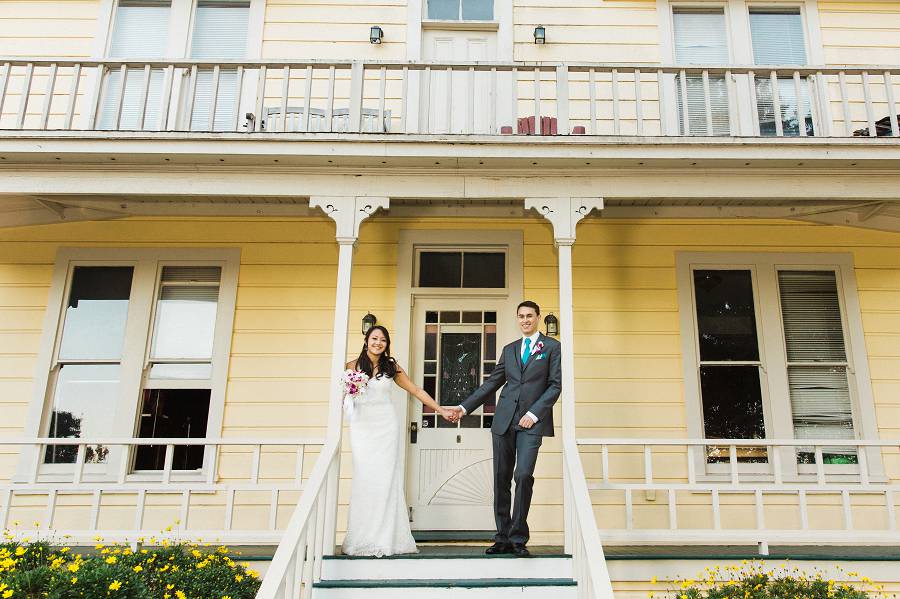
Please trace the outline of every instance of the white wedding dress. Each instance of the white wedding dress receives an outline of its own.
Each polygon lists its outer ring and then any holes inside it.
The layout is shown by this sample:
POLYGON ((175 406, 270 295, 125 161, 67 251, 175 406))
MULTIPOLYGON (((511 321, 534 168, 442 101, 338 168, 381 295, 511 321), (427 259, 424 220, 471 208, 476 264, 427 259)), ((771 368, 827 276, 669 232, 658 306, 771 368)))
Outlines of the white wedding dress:
POLYGON ((403 487, 403 473, 398 459, 401 436, 398 420, 389 394, 394 379, 382 377, 369 380, 365 397, 356 402, 350 420, 350 431, 353 469, 347 533, 342 546, 345 555, 382 556, 418 552, 411 533, 403 487))

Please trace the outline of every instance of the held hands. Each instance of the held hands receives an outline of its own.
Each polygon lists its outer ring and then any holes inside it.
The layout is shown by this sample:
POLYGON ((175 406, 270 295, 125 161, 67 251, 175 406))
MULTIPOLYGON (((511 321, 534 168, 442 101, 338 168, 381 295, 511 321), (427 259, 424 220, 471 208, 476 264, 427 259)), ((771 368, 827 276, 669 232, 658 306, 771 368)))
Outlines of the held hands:
POLYGON ((463 410, 457 406, 455 407, 445 408, 441 408, 440 413, 443 418, 448 422, 455 423, 459 421, 463 414, 463 410))

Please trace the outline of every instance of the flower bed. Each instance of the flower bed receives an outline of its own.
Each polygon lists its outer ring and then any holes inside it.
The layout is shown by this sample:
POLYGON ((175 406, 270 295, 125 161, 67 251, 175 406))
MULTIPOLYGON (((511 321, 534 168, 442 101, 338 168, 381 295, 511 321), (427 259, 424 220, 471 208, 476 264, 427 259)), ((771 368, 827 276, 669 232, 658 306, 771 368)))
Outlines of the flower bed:
POLYGON ((840 567, 834 566, 850 584, 829 578, 821 571, 817 570, 812 573, 803 572, 797 567, 784 563, 775 568, 767 567, 763 562, 745 561, 739 566, 706 568, 704 572, 692 579, 679 579, 669 582, 659 582, 654 578, 651 582, 664 588, 660 591, 648 593, 651 598, 682 599, 867 599, 897 597, 883 592, 883 587, 856 572, 843 572, 840 567))
POLYGON ((237 556, 229 548, 177 541, 150 539, 146 545, 141 539, 134 548, 125 544, 104 544, 100 538, 90 552, 81 553, 66 545, 45 540, 18 539, 6 530, 4 542, 0 544, 0 599, 63 599, 112 597, 124 599, 253 599, 260 585, 257 573, 235 562, 237 556))

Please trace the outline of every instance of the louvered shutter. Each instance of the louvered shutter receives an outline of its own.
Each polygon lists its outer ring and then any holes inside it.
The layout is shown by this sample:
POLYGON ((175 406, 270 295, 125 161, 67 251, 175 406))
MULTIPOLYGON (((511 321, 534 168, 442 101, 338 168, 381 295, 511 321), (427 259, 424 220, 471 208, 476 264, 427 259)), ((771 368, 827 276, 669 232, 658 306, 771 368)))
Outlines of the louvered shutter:
MULTIPOLYGON (((847 368, 847 359, 836 277, 834 271, 780 271, 778 275, 780 299, 788 364, 788 379, 794 426, 795 438, 854 439, 854 434, 847 368)), ((826 448, 826 454, 847 456, 856 452, 848 448, 826 448)))
MULTIPOLYGON (((133 0, 121 0, 117 4, 109 53, 110 58, 124 59, 155 60, 165 57, 168 41, 170 10, 171 1, 133 0)), ((143 89, 144 69, 136 68, 127 70, 118 129, 125 130, 159 129, 164 71, 160 69, 152 69, 143 125, 138 120, 143 89)), ((121 71, 114 70, 107 74, 99 121, 99 129, 116 129, 115 114, 122 83, 121 71)))
MULTIPOLYGON (((751 37, 755 63, 765 65, 805 65, 807 61, 802 17, 798 11, 754 10, 750 12, 751 37)), ((783 131, 785 135, 798 135, 801 124, 807 129, 807 134, 812 134, 810 99, 806 79, 802 79, 801 92, 801 100, 803 104, 803 119, 798 118, 798 102, 794 81, 790 78, 778 78, 778 91, 783 131)), ((767 73, 757 73, 756 87, 758 111, 761 135, 775 135, 777 131, 775 123, 775 113, 772 83, 767 73)))
MULTIPOLYGON (((724 11, 675 10, 674 15, 675 60, 679 65, 701 64, 723 65, 729 62, 727 35, 724 11)), ((685 105, 680 76, 676 78, 679 118, 682 134, 707 135, 706 104, 706 95, 701 75, 687 75, 685 79, 689 130, 685 121, 685 105)), ((712 121, 712 135, 728 135, 730 131, 727 86, 723 76, 709 76, 709 90, 712 121)))
MULTIPOLYGON (((191 57, 196 59, 223 60, 243 59, 246 55, 249 14, 249 2, 245 0, 239 1, 223 1, 199 0, 196 10, 191 47, 191 57)), ((236 69, 220 69, 213 130, 232 130, 239 94, 236 69)), ((208 130, 213 84, 213 70, 205 69, 198 72, 190 130, 208 130)))

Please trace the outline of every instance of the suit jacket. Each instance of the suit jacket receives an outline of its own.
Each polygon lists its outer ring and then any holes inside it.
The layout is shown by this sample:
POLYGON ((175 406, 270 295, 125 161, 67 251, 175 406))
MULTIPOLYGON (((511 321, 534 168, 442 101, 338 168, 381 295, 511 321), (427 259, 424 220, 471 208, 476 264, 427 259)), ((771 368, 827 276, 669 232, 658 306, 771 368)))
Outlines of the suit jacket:
POLYGON ((522 338, 505 346, 493 371, 483 384, 461 403, 467 413, 472 413, 502 386, 491 429, 493 434, 504 434, 511 425, 532 434, 544 436, 554 436, 552 409, 561 392, 561 347, 558 341, 540 334, 535 345, 544 344, 539 351, 534 349, 524 367, 521 360, 522 338), (518 426, 519 419, 529 411, 539 419, 531 429, 524 429, 518 426))

